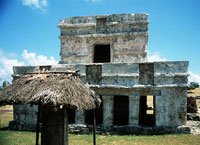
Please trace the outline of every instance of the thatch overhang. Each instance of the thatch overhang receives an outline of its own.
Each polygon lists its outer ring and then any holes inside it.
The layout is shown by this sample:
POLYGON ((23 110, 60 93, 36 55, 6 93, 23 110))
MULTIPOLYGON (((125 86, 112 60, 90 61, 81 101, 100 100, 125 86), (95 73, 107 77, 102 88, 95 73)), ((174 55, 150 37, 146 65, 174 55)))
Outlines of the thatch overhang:
POLYGON ((100 98, 95 92, 81 82, 78 71, 68 70, 64 72, 49 72, 49 71, 29 73, 23 75, 19 78, 14 81, 13 80, 13 84, 3 89, 2 93, 0 95, 0 105, 11 104, 37 104, 55 106, 66 106, 71 108, 88 110, 97 108, 101 102, 100 98))

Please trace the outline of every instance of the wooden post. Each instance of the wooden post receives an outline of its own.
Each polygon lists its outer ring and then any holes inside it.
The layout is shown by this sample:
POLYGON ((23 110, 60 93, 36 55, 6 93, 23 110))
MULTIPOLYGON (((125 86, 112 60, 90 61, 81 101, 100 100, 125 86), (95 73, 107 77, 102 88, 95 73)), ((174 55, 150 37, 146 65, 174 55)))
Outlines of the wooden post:
POLYGON ((1 127, 1 112, 0 114, 0 129, 1 127))
POLYGON ((93 113, 93 119, 94 117, 93 124, 93 145, 96 145, 96 110, 94 108, 93 113))
POLYGON ((63 108, 64 110, 63 109, 64 113, 64 120, 63 133, 64 131, 63 136, 63 145, 68 145, 68 119, 67 108, 66 107, 63 108))
POLYGON ((40 119, 41 106, 39 103, 38 108, 37 119, 36 132, 36 145, 39 145, 39 133, 40 125, 39 127, 40 119))
POLYGON ((0 129, 1 127, 1 112, 0 114, 0 129))
POLYGON ((67 141, 67 134, 68 133, 63 131, 65 130, 64 127, 65 126, 64 124, 66 123, 66 129, 67 127, 67 122, 63 122, 65 121, 63 120, 67 120, 67 115, 65 118, 64 115, 65 112, 63 107, 61 110, 60 107, 56 106, 57 107, 51 106, 43 106, 42 109, 42 122, 43 120, 42 129, 42 139, 41 137, 42 145, 45 145, 67 145, 68 142, 67 141), (66 143, 64 144, 64 140, 66 140, 66 143), (63 134, 65 133, 65 135, 63 134))

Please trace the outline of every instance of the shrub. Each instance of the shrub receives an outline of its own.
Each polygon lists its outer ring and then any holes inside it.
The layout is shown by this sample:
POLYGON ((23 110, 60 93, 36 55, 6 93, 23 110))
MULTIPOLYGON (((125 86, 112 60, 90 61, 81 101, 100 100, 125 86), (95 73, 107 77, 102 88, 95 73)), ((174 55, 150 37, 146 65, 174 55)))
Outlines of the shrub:
POLYGON ((193 97, 188 97, 187 100, 187 113, 197 113, 198 109, 197 108, 196 99, 193 97))
POLYGON ((194 90, 194 89, 199 87, 199 84, 196 82, 190 82, 189 87, 188 85, 188 90, 194 90))

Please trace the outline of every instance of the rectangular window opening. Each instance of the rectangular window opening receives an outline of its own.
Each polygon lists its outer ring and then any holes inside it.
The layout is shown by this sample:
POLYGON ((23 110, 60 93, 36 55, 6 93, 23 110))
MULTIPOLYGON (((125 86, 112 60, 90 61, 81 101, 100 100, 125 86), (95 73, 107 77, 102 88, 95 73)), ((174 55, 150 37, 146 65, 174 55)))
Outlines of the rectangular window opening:
POLYGON ((95 45, 94 48, 94 55, 93 62, 96 63, 103 63, 110 62, 110 55, 111 57, 110 52, 110 44, 108 45, 95 45))

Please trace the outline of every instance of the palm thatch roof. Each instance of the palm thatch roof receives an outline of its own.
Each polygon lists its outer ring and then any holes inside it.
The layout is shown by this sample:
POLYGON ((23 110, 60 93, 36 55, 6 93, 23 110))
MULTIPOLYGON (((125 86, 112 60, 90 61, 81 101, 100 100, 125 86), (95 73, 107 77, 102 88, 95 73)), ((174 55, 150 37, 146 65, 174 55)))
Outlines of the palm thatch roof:
POLYGON ((64 105, 70 107, 70 108, 83 109, 87 110, 96 108, 100 105, 101 101, 99 97, 95 92, 84 85, 80 79, 77 71, 69 70, 65 72, 46 72, 32 73, 26 74, 15 80, 12 85, 5 88, 0 95, 0 105, 5 104, 38 104, 56 106, 60 105, 64 105))

